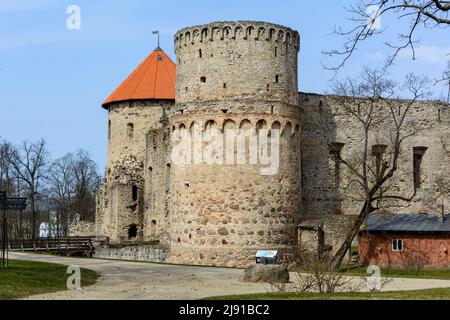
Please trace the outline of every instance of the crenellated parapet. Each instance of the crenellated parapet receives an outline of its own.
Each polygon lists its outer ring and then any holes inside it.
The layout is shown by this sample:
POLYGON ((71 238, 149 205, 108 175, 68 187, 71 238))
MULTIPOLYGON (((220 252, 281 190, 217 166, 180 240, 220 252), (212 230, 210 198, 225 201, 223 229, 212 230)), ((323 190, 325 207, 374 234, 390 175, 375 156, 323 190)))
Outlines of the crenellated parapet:
POLYGON ((175 47, 176 53, 179 48, 201 43, 208 43, 214 41, 222 41, 227 39, 239 41, 264 41, 273 42, 273 44, 285 44, 290 46, 294 49, 298 51, 300 47, 300 37, 298 32, 289 28, 280 25, 263 22, 247 21, 239 21, 237 22, 217 22, 209 24, 185 28, 177 32, 175 36, 175 47))
POLYGON ((289 28, 274 24, 262 22, 240 21, 236 22, 219 22, 182 29, 175 36, 175 50, 177 57, 176 101, 177 105, 193 102, 221 99, 257 99, 278 101, 297 105, 298 96, 298 55, 300 44, 299 33, 289 28))

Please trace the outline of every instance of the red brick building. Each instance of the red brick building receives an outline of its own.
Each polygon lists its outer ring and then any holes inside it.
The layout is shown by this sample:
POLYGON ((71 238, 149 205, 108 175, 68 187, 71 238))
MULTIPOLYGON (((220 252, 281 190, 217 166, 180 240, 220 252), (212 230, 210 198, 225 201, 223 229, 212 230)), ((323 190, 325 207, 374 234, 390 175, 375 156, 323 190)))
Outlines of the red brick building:
POLYGON ((450 216, 443 217, 435 214, 376 214, 368 217, 364 228, 359 234, 359 241, 360 263, 364 265, 371 264, 386 266, 408 268, 418 268, 422 267, 437 268, 445 268, 450 267, 450 258, 449 254, 450 244, 450 216))

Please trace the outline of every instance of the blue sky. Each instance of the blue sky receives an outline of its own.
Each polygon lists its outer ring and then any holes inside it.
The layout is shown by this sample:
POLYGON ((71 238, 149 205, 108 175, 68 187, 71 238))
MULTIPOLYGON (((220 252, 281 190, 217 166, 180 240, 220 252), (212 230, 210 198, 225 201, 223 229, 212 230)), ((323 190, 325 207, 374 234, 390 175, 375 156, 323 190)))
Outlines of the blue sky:
MULTIPOLYGON (((174 60, 173 45, 173 35, 177 30, 190 25, 227 20, 259 20, 283 24, 299 31, 301 35, 301 49, 299 57, 299 86, 301 91, 323 93, 329 89, 331 73, 323 69, 322 63, 330 64, 333 60, 321 54, 322 50, 337 48, 342 44, 343 39, 333 34, 334 25, 346 25, 347 13, 342 6, 357 0, 346 1, 326 0, 322 1, 288 0, 283 1, 247 0, 210 1, 202 0, 183 1, 179 0, 121 0, 115 1, 97 0, 0 0, 0 137, 14 143, 42 138, 47 138, 52 157, 56 158, 80 148, 90 151, 102 172, 106 162, 107 112, 99 106, 119 84, 157 45, 151 30, 161 30, 161 46, 174 60), (81 30, 67 30, 67 7, 73 4, 81 8, 81 30)), ((411 71, 437 79, 447 66, 445 53, 450 51, 450 40, 443 30, 425 31, 421 30, 417 37, 422 41, 417 44, 418 54, 416 61, 411 61, 409 51, 402 54, 391 71, 392 77, 398 80, 411 71)), ((380 65, 388 52, 382 38, 363 45, 338 76, 356 76, 362 65, 380 65)), ((382 26, 387 28, 387 36, 392 37, 403 24, 381 20, 382 26)), ((442 85, 433 87, 434 99, 446 94, 446 88, 442 85)))

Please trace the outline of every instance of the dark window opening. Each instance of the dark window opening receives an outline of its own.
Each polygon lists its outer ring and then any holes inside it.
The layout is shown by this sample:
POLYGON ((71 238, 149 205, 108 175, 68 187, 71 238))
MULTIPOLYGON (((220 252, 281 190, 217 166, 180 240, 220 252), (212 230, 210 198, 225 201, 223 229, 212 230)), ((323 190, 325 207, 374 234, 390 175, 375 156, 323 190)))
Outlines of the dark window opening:
POLYGON ((227 84, 225 83, 223 83, 223 88, 226 89, 227 88, 227 84))
POLYGON ((395 251, 399 252, 403 251, 404 246, 403 244, 403 240, 399 239, 396 239, 392 240, 392 250, 395 251))
POLYGON ((132 137, 133 137, 134 130, 134 126, 133 123, 128 123, 127 126, 127 136, 131 138, 132 137))
POLYGON ((158 56, 158 61, 163 61, 163 57, 159 55, 158 56))
POLYGON ((201 83, 206 83, 206 77, 201 77, 200 79, 201 83))
POLYGON ((138 190, 137 186, 133 185, 132 188, 132 197, 133 201, 137 201, 138 199, 138 190))
POLYGON ((170 174, 171 167, 170 163, 168 163, 166 164, 165 173, 164 181, 165 185, 165 190, 167 194, 170 190, 170 185, 171 183, 170 178, 171 172, 170 174))
POLYGON ((156 235, 156 224, 157 224, 156 220, 152 220, 151 223, 151 237, 155 237, 156 235))
POLYGON ((108 124, 108 140, 110 140, 111 134, 111 122, 109 119, 108 124))
POLYGON ((278 53, 278 49, 279 48, 275 47, 275 57, 277 57, 278 53))
POLYGON ((187 92, 188 91, 188 87, 185 87, 185 91, 187 92))
POLYGON ((138 230, 136 225, 134 224, 133 224, 129 227, 128 232, 128 238, 131 239, 136 238, 137 236, 137 232, 138 230))
POLYGON ((415 147, 413 150, 413 169, 414 189, 416 190, 420 188, 421 186, 421 169, 423 158, 424 155, 427 149, 426 147, 415 147))
POLYGON ((202 58, 203 54, 202 56, 202 49, 199 49, 199 58, 202 58))
POLYGON ((276 75, 275 79, 275 83, 279 83, 279 75, 276 75))
POLYGON ((269 91, 270 86, 271 85, 267 84, 267 91, 269 91))
MULTIPOLYGON (((342 143, 331 143, 329 147, 329 151, 330 155, 332 155, 334 163, 334 173, 335 187, 338 188, 340 187, 341 175, 341 161, 340 161, 342 149, 346 145, 342 143)), ((315 170, 318 170, 317 166, 315 170)))
POLYGON ((372 148, 372 154, 375 158, 375 172, 377 176, 379 176, 381 172, 381 167, 384 153, 387 148, 387 146, 385 145, 374 145, 372 148))

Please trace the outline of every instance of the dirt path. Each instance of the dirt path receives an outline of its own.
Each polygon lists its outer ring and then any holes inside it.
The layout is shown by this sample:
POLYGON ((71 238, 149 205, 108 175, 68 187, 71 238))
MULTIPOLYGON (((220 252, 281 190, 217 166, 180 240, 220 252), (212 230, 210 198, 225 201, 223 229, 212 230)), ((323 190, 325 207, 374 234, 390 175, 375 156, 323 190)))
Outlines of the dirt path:
MULTIPOLYGON (((95 285, 78 290, 66 291, 48 294, 44 294, 30 297, 29 299, 94 300, 112 299, 117 300, 166 299, 176 299, 185 300, 198 299, 213 296, 270 292, 270 285, 264 284, 255 284, 239 283, 239 276, 243 270, 208 267, 169 265, 93 259, 73 258, 54 256, 38 255, 23 253, 10 253, 10 259, 51 262, 66 265, 75 265, 96 271, 101 275, 95 285)), ((435 280, 395 278, 384 290, 408 290, 444 287, 450 287, 450 280, 435 280)))

